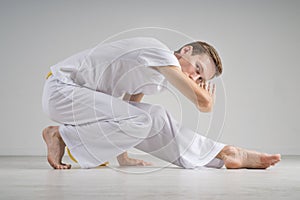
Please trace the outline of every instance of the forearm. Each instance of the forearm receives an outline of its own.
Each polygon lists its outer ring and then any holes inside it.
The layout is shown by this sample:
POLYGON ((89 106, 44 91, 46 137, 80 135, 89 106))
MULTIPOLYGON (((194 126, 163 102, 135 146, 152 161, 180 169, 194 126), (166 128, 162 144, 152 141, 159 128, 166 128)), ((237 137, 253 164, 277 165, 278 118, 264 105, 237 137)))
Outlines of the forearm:
POLYGON ((171 66, 167 66, 165 67, 161 67, 157 68, 167 79, 170 83, 174 86, 185 96, 192 102, 193 102, 198 109, 202 112, 207 112, 211 111, 213 104, 214 100, 211 94, 207 91, 206 87, 202 86, 202 87, 198 85, 184 74, 182 72, 178 67, 171 66))
POLYGON ((198 109, 199 110, 202 112, 211 112, 213 107, 213 103, 210 103, 210 102, 205 105, 207 106, 200 106, 198 105, 196 106, 198 109))

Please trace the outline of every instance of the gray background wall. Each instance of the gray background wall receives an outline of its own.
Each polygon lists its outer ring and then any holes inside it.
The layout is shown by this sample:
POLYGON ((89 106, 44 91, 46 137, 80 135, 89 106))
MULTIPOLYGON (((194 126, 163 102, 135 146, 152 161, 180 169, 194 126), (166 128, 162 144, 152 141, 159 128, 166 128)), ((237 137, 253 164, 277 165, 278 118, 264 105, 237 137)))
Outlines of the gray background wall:
POLYGON ((216 80, 218 87, 217 105, 214 114, 200 114, 185 100, 181 98, 181 105, 173 99, 166 101, 165 97, 172 97, 171 93, 162 94, 156 97, 146 97, 145 101, 164 104, 187 125, 198 130, 203 134, 223 142, 262 151, 286 154, 300 154, 300 138, 299 117, 300 87, 298 75, 300 71, 299 60, 300 32, 299 1, 240 1, 236 0, 224 1, 117 1, 113 0, 105 1, 30 1, 0 0, 0 68, 0 90, 1 94, 0 115, 1 127, 0 138, 0 155, 45 155, 45 147, 41 137, 41 132, 44 127, 52 123, 41 110, 42 89, 49 66, 79 51, 93 46, 111 36, 122 31, 142 27, 161 27, 165 29, 151 28, 126 32, 114 38, 141 35, 151 35, 163 40, 174 50, 189 38, 171 30, 182 32, 193 38, 211 42, 218 50, 222 56, 225 72, 221 79, 216 80), (225 122, 222 122, 226 111, 225 122))

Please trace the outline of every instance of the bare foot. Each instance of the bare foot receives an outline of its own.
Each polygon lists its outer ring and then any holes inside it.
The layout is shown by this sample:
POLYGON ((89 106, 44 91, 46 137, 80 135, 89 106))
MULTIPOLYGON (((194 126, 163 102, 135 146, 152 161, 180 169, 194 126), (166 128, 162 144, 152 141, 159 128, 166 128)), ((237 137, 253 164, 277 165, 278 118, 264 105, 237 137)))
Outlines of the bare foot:
POLYGON ((55 169, 70 169, 71 167, 71 165, 62 163, 62 158, 64 154, 65 149, 65 145, 66 146, 61 137, 58 128, 58 126, 50 126, 46 128, 43 131, 42 135, 45 142, 47 146, 47 150, 48 154, 47 157, 49 164, 55 169))
POLYGON ((271 166, 272 165, 274 165, 281 160, 281 158, 280 154, 270 154, 260 153, 255 151, 251 151, 232 146, 225 146, 222 150, 218 155, 217 158, 219 158, 223 160, 225 164, 226 168, 231 169, 247 168, 252 169, 265 169, 271 166))
POLYGON ((151 166, 152 164, 152 163, 137 159, 129 158, 125 159, 119 159, 118 161, 120 166, 151 166))
POLYGON ((118 161, 120 166, 151 166, 152 164, 152 163, 137 159, 129 158, 127 152, 125 152, 123 153, 118 156, 117 155, 117 159, 118 161))

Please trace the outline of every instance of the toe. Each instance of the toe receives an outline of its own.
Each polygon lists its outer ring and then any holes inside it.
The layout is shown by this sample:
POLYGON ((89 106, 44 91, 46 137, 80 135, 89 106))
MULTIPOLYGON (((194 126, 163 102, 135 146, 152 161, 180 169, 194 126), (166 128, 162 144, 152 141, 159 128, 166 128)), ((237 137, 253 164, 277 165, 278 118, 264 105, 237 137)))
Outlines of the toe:
POLYGON ((63 169, 70 169, 71 167, 71 165, 70 164, 66 164, 62 163, 61 165, 63 169))
POLYGON ((145 165, 148 166, 152 166, 153 164, 149 162, 145 162, 145 165))
POLYGON ((272 154, 274 155, 270 155, 270 159, 272 159, 272 161, 277 161, 277 162, 281 160, 281 155, 279 154, 272 154))
POLYGON ((272 165, 274 165, 278 163, 279 161, 280 160, 272 162, 272 165))
POLYGON ((64 166, 62 165, 58 165, 58 169, 64 169, 64 166))

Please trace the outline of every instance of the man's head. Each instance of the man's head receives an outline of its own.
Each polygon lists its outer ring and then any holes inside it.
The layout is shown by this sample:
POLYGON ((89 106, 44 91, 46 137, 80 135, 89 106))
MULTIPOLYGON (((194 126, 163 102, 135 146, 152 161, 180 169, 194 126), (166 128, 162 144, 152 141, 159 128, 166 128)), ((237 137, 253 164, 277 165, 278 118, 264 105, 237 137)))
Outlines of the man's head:
POLYGON ((185 45, 178 50, 174 52, 176 57, 177 57, 181 66, 182 70, 186 75, 197 83, 205 82, 222 74, 222 65, 221 60, 216 50, 210 45, 204 42, 196 41, 197 42, 190 43, 185 45))

